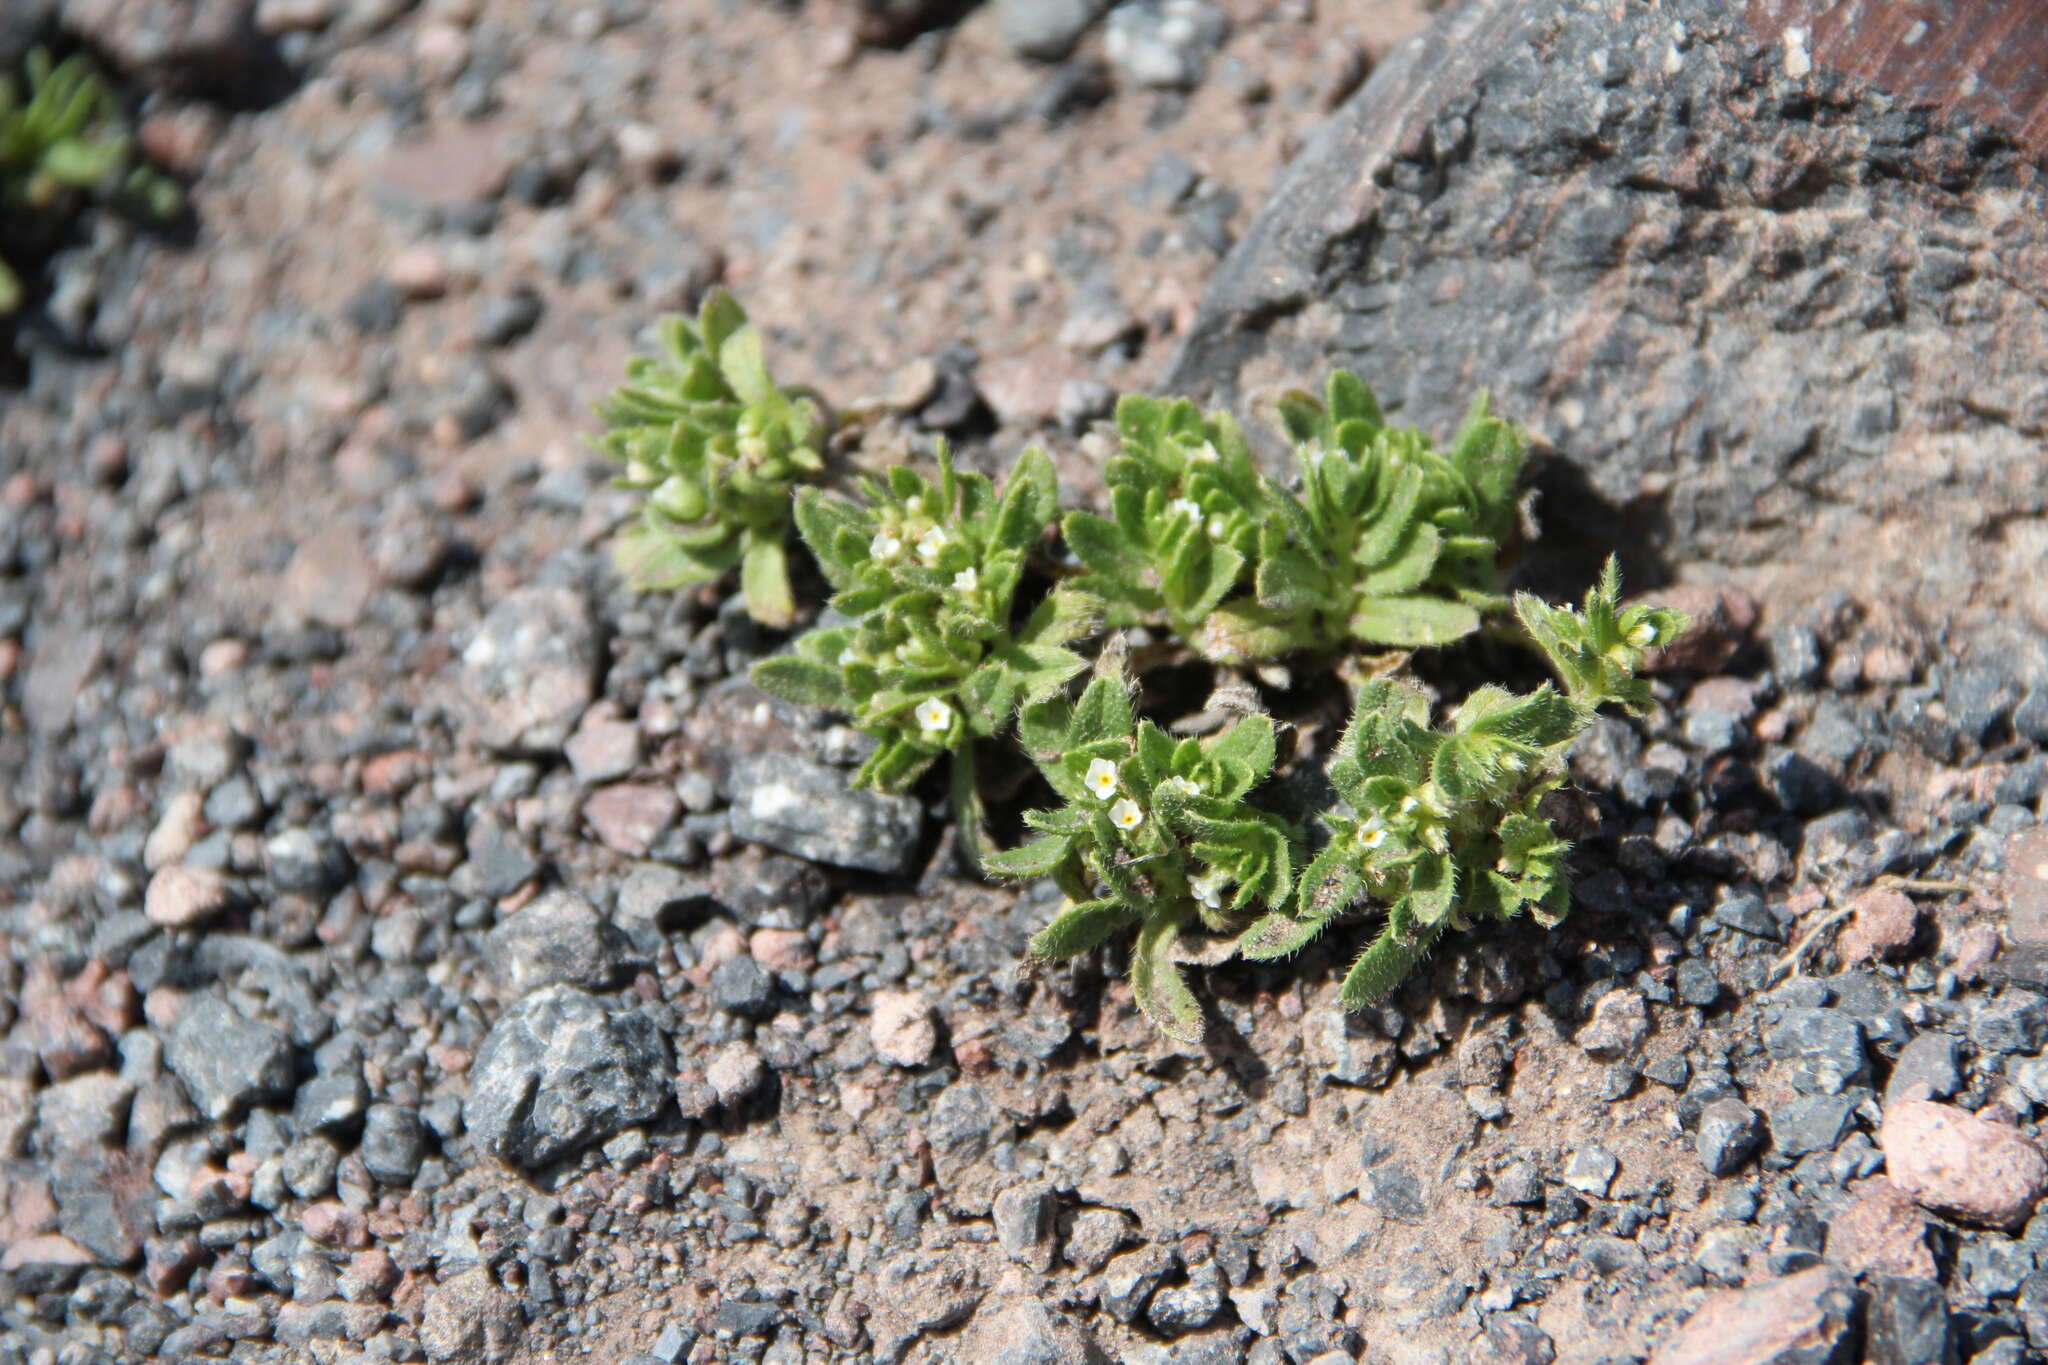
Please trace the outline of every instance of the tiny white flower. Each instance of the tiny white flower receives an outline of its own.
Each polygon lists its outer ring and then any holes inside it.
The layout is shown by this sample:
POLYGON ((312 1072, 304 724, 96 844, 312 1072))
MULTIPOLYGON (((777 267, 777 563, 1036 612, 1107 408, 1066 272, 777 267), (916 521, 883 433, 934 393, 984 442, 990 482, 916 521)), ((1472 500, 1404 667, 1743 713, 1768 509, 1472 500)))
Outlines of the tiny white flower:
POLYGON ((1202 445, 1190 453, 1190 458, 1195 461, 1214 462, 1219 459, 1219 454, 1212 442, 1205 441, 1202 445))
POLYGON ((1208 525, 1209 535, 1213 538, 1221 538, 1227 530, 1227 523, 1224 516, 1218 514, 1210 518, 1208 525))
POLYGON ((1112 822, 1120 829, 1127 831, 1137 828, 1143 821, 1144 813, 1137 803, 1127 797, 1116 802, 1109 812, 1112 822))
POLYGON ((971 593, 977 591, 979 584, 978 573, 975 567, 970 566, 956 573, 952 581, 955 589, 964 593, 971 593))
POLYGON ((1190 891, 1201 904, 1212 909, 1221 908, 1221 895, 1226 879, 1221 872, 1211 872, 1191 878, 1189 883, 1190 891))
POLYGON ((1179 497, 1172 500, 1169 504, 1169 510, 1177 514, 1185 516, 1193 520, 1199 525, 1201 520, 1201 510, 1198 504, 1188 497, 1179 497))
POLYGON ((1116 793, 1119 783, 1119 771, 1116 764, 1106 758, 1097 758, 1091 761, 1084 779, 1085 785, 1099 800, 1107 801, 1116 793))
POLYGON ((1653 644, 1657 637, 1657 630, 1653 622, 1646 620, 1637 625, 1627 634, 1628 643, 1638 648, 1645 648, 1653 644))
POLYGON ((849 646, 842 650, 838 658, 838 662, 841 667, 847 667, 857 662, 858 656, 853 647, 849 646))
POLYGON ((1358 842, 1363 849, 1370 851, 1378 848, 1384 843, 1386 836, 1386 831, 1382 828, 1361 829, 1358 842))
POLYGON ((885 529, 877 532, 871 541, 870 548, 870 557, 884 562, 895 559, 901 552, 903 547, 900 538, 885 529))
POLYGON ((949 728, 953 717, 952 708, 945 702, 937 698, 928 698, 916 707, 915 715, 921 729, 928 733, 939 733, 949 728))
POLYGON ((947 543, 947 537, 941 529, 934 527, 922 535, 917 544, 918 555, 928 563, 935 562, 943 551, 947 543))

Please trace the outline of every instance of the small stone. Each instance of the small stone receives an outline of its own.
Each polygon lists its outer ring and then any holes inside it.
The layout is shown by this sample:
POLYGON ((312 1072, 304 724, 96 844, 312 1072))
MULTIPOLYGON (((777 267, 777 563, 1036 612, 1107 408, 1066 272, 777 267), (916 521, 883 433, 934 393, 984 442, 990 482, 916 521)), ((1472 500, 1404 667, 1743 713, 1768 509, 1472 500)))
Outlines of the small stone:
POLYGON ((596 998, 558 984, 533 992, 505 1013, 486 1036, 472 1065, 464 1118, 471 1133, 483 1148, 528 1167, 542 1166, 654 1117, 665 1106, 671 1063, 667 1041, 645 1014, 626 1006, 612 1011, 596 998))
POLYGON ((145 895, 144 913, 151 922, 171 928, 189 928, 205 922, 230 906, 234 898, 228 881, 221 872, 210 869, 174 864, 160 869, 151 878, 145 895))
POLYGON ((1102 1307, 1118 1320, 1125 1323, 1135 1322, 1144 1312, 1153 1295, 1174 1267, 1177 1259, 1170 1249, 1155 1244, 1142 1247, 1115 1257, 1107 1264, 1100 1277, 1100 1298, 1102 1307))
POLYGON ((323 897, 347 883, 355 868, 346 850, 331 838, 303 828, 290 828, 280 832, 264 843, 265 866, 272 882, 281 890, 313 897, 323 897))
POLYGON ((583 815, 594 833, 608 847, 630 858, 645 857, 660 837, 679 817, 682 805, 671 786, 659 783, 618 783, 594 790, 584 803, 583 815))
POLYGON ((755 929, 748 937, 748 953, 772 972, 809 972, 816 964, 816 957, 808 934, 799 929, 764 928, 755 929))
POLYGON ((1596 1144, 1590 1144, 1572 1153, 1565 1165, 1560 1177, 1564 1184, 1582 1193, 1604 1198, 1618 1170, 1618 1161, 1612 1154, 1596 1144))
POLYGON ((2015 945, 2048 950, 2048 825, 2015 831, 2006 838, 2002 859, 2001 881, 2006 907, 2006 933, 2015 945))
POLYGON ((882 991, 875 994, 869 1035, 877 1054, 884 1060, 902 1067, 921 1067, 930 1061, 937 1043, 937 1033, 929 1005, 923 997, 915 993, 882 991))
POLYGON ((1820 1265, 1774 1281, 1714 1295, 1651 1357, 1651 1365, 1835 1365, 1853 1360, 1862 1303, 1851 1281, 1833 1266, 1820 1265))
POLYGON ((1963 1221, 1991 1227, 2015 1227, 2026 1220, 2048 1185, 2048 1161, 2037 1144, 2018 1129, 1930 1100, 1909 1099, 1887 1107, 1878 1137, 1891 1183, 1923 1206, 1963 1221))
POLYGON ((1716 923, 1754 937, 1783 941, 1784 931, 1759 896, 1747 893, 1738 893, 1726 897, 1715 906, 1712 916, 1716 923))
POLYGON ((1041 1272, 1050 1270, 1056 1251, 1053 1230, 1057 1201, 1050 1187, 1042 1183, 1010 1188, 998 1194, 992 1204, 992 1216, 999 1244, 1011 1259, 1041 1272))
POLYGON ((1713 1176, 1725 1176, 1739 1168, 1761 1145, 1765 1135, 1761 1116, 1746 1104, 1732 1097, 1723 1097, 1708 1104, 1701 1112, 1695 1137, 1695 1147, 1703 1166, 1713 1176))
POLYGON ((828 865, 885 873, 905 872, 915 855, 922 830, 922 809, 913 798, 851 788, 848 773, 788 754, 771 752, 749 756, 736 763, 731 782, 734 802, 729 819, 734 836, 828 865))
POLYGON ((1686 1004, 1703 1009, 1712 1007, 1719 1000, 1722 987, 1712 963, 1703 958, 1693 957, 1680 962, 1675 973, 1675 986, 1680 999, 1686 1004))
POLYGON ((1132 0, 1115 8, 1109 15, 1104 45, 1105 53, 1124 78, 1137 85, 1152 88, 1185 89, 1197 85, 1205 74, 1208 58, 1229 33, 1229 19, 1223 11, 1201 0, 1132 0))
POLYGON ((353 1128, 363 1115, 368 1104, 368 1089, 359 1071, 348 1067, 319 1075, 301 1085, 296 1092, 293 1110, 293 1126, 302 1133, 338 1132, 353 1128))
POLYGON ((353 1255, 339 1278, 344 1295, 353 1303, 372 1303, 386 1301, 403 1277, 391 1254, 381 1248, 372 1248, 353 1255))
POLYGON ((1390 1161, 1373 1165, 1366 1171, 1364 1195, 1366 1202, 1386 1217, 1398 1223, 1421 1224, 1428 1212, 1420 1181, 1403 1163, 1390 1161))
POLYGON ((1859 1277, 1865 1274, 1932 1278, 1938 1271, 1926 1238, 1927 1222, 1917 1205, 1886 1178, 1872 1178, 1857 1188, 1855 1201, 1832 1218, 1827 1227, 1826 1249, 1828 1258, 1859 1277))
POLYGON ((300 542, 278 586, 275 605, 286 622, 345 630, 359 623, 378 582, 361 529, 343 524, 332 524, 315 531, 300 542))
POLYGON ((619 985, 630 969, 633 950, 624 933, 604 919, 581 896, 559 888, 544 894, 496 925, 484 941, 484 963, 491 978, 510 995, 521 996, 548 985, 565 984, 599 991, 619 985))
POLYGON ((1853 902, 1850 921, 1836 939, 1836 949, 1845 965, 1877 960, 1897 960, 1907 955, 1917 934, 1919 914, 1917 905, 1901 891, 1874 887, 1858 895, 1853 902))
POLYGON ((774 1015, 777 1007, 774 980, 758 961, 743 953, 720 963, 713 971, 711 979, 711 997, 719 1009, 747 1018, 764 1019, 774 1015))
POLYGON ((1917 1033, 1900 1049, 1887 1084, 1884 1101, 1887 1108, 1904 1099, 1947 1099, 1961 1090, 1962 1080, 1959 1042, 1952 1035, 1936 1032, 1917 1033))
POLYGON ((362 1214, 338 1202, 323 1202, 309 1205, 301 1211, 299 1218, 300 1228, 308 1238, 323 1245, 360 1249, 369 1246, 370 1235, 366 1219, 362 1214))
POLYGON ((735 1042, 725 1046, 705 1069, 705 1079, 717 1096, 720 1103, 730 1106, 739 1103, 756 1092, 767 1079, 768 1071, 764 1061, 756 1050, 745 1043, 735 1042))
POLYGON ((506 1358, 517 1344, 523 1323, 515 1297, 493 1284, 488 1270, 479 1266, 458 1274, 428 1293, 419 1326, 419 1342, 429 1361, 493 1364, 506 1358))
POLYGON ((547 752, 559 749, 594 696, 601 657, 597 631, 583 596, 564 588, 536 587, 518 588, 495 604, 462 656, 464 697, 473 727, 483 744, 500 749, 547 752))
POLYGON ((996 7, 998 31, 1005 44, 1018 56, 1042 61, 1055 62, 1065 59, 1085 32, 1103 12, 1107 0, 999 0, 996 7))
POLYGON ((402 249, 387 264, 384 275, 401 296, 409 300, 429 300, 441 297, 449 288, 451 274, 447 257, 434 245, 422 243, 402 249))
MULTIPOLYGON (((1942 1365, 1956 1359, 1947 1294, 1931 1273, 1917 1277, 1878 1275, 1869 1280, 1870 1299, 1866 1313, 1866 1339, 1864 1359, 1867 1365, 1942 1365)), ((1972 1365, 1985 1360, 1980 1354, 1972 1365)))
POLYGON ((409 1185, 418 1172, 425 1155, 425 1132, 416 1110, 385 1102, 371 1106, 367 1113, 358 1152, 366 1168, 373 1177, 388 1185, 409 1185))
POLYGON ((162 813, 144 844, 144 866, 153 872, 180 862, 205 831, 202 792, 189 790, 176 793, 166 802, 162 813))
POLYGON ((1832 1150, 1848 1131, 1857 1100, 1856 1095, 1801 1095, 1778 1106, 1770 1115, 1770 1129, 1774 1151, 1792 1159, 1814 1152, 1832 1150))
POLYGON ((1969 1024, 1969 1037, 1981 1052, 1992 1054, 2036 1054, 2048 1040, 2048 1008, 2040 999, 2024 993, 2014 993, 2008 997, 1980 1008, 1969 1024))
POLYGON ((1576 1039, 1580 1047, 1596 1059, 1611 1061, 1638 1054, 1649 1033, 1649 1022, 1646 1002, 1640 993, 1630 990, 1614 990, 1606 993, 1597 1001, 1586 1024, 1579 1029, 1576 1039))
POLYGON ((1169 1336, 1183 1335, 1209 1325, 1220 1315, 1226 1302, 1225 1283, 1221 1270, 1213 1259, 1203 1259, 1189 1266, 1187 1282, 1157 1289, 1147 1306, 1146 1317, 1153 1327, 1169 1336))
POLYGON ((268 1024, 249 1019, 222 998, 208 995, 187 1000, 181 1010, 165 1048, 165 1064, 178 1077, 195 1103, 210 1119, 228 1119, 255 1102, 290 1097, 293 1088, 294 1062, 291 1043, 284 1033, 268 1024))
POLYGON ((1769 1030, 1765 1041, 1772 1056, 1794 1062, 1792 1084, 1803 1093, 1833 1095, 1870 1078, 1862 1028, 1857 1020, 1838 1009, 1789 1009, 1778 1024, 1769 1030))
POLYGON ((564 753, 579 781, 587 785, 596 785, 626 776, 638 766, 642 757, 641 735, 637 725, 619 717, 613 709, 600 705, 586 712, 575 733, 564 745, 564 753))

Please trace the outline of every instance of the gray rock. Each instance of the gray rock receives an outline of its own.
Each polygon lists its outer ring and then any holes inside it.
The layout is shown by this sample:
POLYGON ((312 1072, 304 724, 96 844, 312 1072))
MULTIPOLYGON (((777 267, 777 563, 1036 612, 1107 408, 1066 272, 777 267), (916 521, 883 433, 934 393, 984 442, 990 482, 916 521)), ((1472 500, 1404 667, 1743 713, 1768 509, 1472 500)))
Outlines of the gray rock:
POLYGON ((1765 1037, 1770 1054, 1793 1064, 1792 1083, 1805 1094, 1837 1095, 1850 1086, 1867 1081, 1870 1074, 1862 1027, 1856 1019, 1836 1009, 1790 1009, 1765 1037))
POLYGON ((1724 1097, 1710 1102, 1701 1113, 1695 1138, 1695 1149, 1704 1167, 1712 1175, 1725 1176, 1736 1170, 1761 1146, 1765 1133, 1761 1116, 1746 1104, 1732 1097, 1724 1097))
POLYGON ((1574 1151, 1567 1160, 1560 1177, 1564 1184, 1582 1193, 1604 1198, 1618 1170, 1618 1161, 1612 1154, 1597 1144, 1590 1144, 1574 1151))
POLYGON ((1045 61, 1058 61, 1065 58, 1106 7, 1106 0, 997 0, 997 28, 1005 44, 1018 56, 1045 61))
POLYGON ((508 895, 540 872, 540 865, 517 833, 489 814, 481 814, 470 826, 466 838, 468 860, 462 869, 467 885, 461 888, 466 892, 494 899, 508 895))
POLYGON ((776 1010, 775 982, 772 976, 760 962, 749 955, 743 954, 718 964, 711 976, 711 997, 719 1009, 746 1017, 760 1019, 772 1016, 776 1010))
POLYGON ((35 1100, 37 1149, 47 1157, 66 1151, 120 1142, 127 1128, 130 1105, 137 1085, 114 1071, 93 1071, 74 1076, 42 1089, 35 1100))
POLYGON ((480 1047, 471 1070, 470 1091, 463 1114, 468 1128, 483 1147, 520 1165, 540 1167, 659 1114, 672 1088, 671 1059, 667 1041, 647 1017, 628 1006, 611 1009, 594 997, 566 986, 548 986, 527 996, 497 1021, 480 1047))
POLYGON ((302 1134, 349 1131, 360 1121, 368 1104, 368 1089, 359 1072, 351 1069, 324 1073, 314 1077, 299 1087, 294 1099, 293 1125, 302 1134))
POLYGON ((599 634, 583 596, 565 588, 531 586, 514 590, 494 606, 462 654, 463 697, 475 735, 486 745, 499 749, 545 753, 559 750, 595 693, 601 658, 599 634))
POLYGON ((1139 86, 1185 90, 1201 83, 1210 56, 1229 33, 1229 18, 1222 10, 1202 0, 1130 0, 1110 12, 1104 44, 1105 53, 1123 78, 1139 86))
POLYGON ((1146 1317, 1155 1328, 1169 1336, 1176 1336, 1197 1330, 1214 1322, 1223 1310, 1225 1301, 1225 1284, 1222 1272, 1214 1260, 1205 1258, 1188 1267, 1188 1277, 1185 1283, 1161 1288, 1155 1291, 1146 1309, 1146 1317))
POLYGON ((731 780, 732 797, 731 828, 736 836, 820 863, 883 873, 907 871, 916 853, 922 827, 922 809, 913 798, 850 788, 848 773, 784 753, 766 753, 746 757, 735 764, 731 780))
POLYGON ((342 1153, 334 1142, 323 1136, 312 1135, 299 1138, 288 1147, 280 1159, 280 1173, 287 1188, 299 1198, 310 1201, 321 1199, 332 1191, 342 1153))
POLYGON ((1716 923, 1754 937, 1783 941, 1785 932, 1759 896, 1748 893, 1736 893, 1726 897, 1715 906, 1712 916, 1716 923))
POLYGON ((484 961, 489 976, 510 995, 522 995, 549 985, 564 984, 592 990, 605 990, 621 983, 631 971, 635 954, 625 934, 605 919, 583 898, 562 888, 545 893, 497 924, 485 938, 484 961))
POLYGON ((1178 1259, 1169 1247, 1152 1244, 1115 1256, 1104 1269, 1099 1279, 1101 1306, 1121 1322, 1133 1323, 1143 1314, 1153 1295, 1172 1271, 1178 1259))
POLYGON ((1049 1269, 1056 1251, 1053 1226, 1058 1201, 1049 1186, 1032 1184, 1005 1189, 993 1200, 992 1213, 998 1242, 1010 1258, 1042 1272, 1049 1269))
POLYGON ((516 1298, 495 1285, 487 1268, 479 1267, 458 1274, 429 1292, 419 1326, 419 1342, 430 1361, 493 1364, 506 1358, 517 1343, 522 1323, 516 1298))
POLYGON ((1675 976, 1676 990, 1682 1002, 1699 1008, 1709 1008, 1717 1002, 1721 993, 1721 985, 1712 963, 1704 958, 1695 957, 1686 959, 1679 964, 1675 976))
POLYGON ((327 837, 302 828, 283 830, 265 843, 265 858, 271 881, 282 890, 315 897, 324 896, 344 884, 354 872, 353 861, 340 845, 327 837))
POLYGON ((1869 1365, 1953 1365, 1956 1357, 1946 1297, 1938 1280, 1877 1275, 1868 1282, 1870 1293, 1866 1319, 1865 1362, 1869 1365))
POLYGON ((1970 1021, 1969 1036, 1981 1051, 1992 1053, 2037 1053, 2048 1040, 2048 1006, 2038 997, 2016 990, 2006 998, 1982 1006, 1970 1021))
POLYGON ((1428 1211, 1418 1178, 1400 1162, 1387 1162, 1369 1167, 1365 1179, 1365 1200, 1385 1217, 1398 1222, 1420 1225, 1428 1211))
POLYGON ((179 1014, 165 1049, 165 1063, 184 1085, 193 1102, 211 1119, 231 1118, 254 1102, 287 1098, 293 1092, 294 1060, 291 1042, 283 1032, 266 1023, 250 1019, 219 996, 204 995, 189 1000, 179 1014))
POLYGON ((1771 1111, 1769 1127, 1775 1152, 1794 1159, 1812 1153, 1832 1150, 1848 1132, 1855 1107, 1862 1097, 1858 1092, 1838 1095, 1799 1095, 1771 1111))
POLYGON ((369 1107, 357 1152, 371 1176, 388 1185, 409 1184, 417 1173, 425 1154, 425 1131, 416 1110, 395 1104, 381 1103, 369 1107))

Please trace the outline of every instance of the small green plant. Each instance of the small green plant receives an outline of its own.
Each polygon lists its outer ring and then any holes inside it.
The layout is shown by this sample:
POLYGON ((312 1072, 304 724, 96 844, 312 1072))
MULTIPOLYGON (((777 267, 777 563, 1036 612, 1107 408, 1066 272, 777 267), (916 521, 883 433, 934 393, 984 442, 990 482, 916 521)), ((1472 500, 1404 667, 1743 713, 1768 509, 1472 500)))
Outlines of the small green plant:
POLYGON ((1054 693, 1085 666, 1068 645, 1093 631, 1100 609, 1071 589, 1049 593, 1020 625, 1015 618, 1027 560, 1057 515, 1058 492, 1051 460, 1041 448, 1020 456, 1000 497, 986 476, 956 471, 949 449, 940 444, 936 483, 901 465, 888 471, 886 481, 863 477, 861 503, 809 488, 796 497, 796 524, 835 591, 830 606, 849 621, 805 632, 789 653, 758 663, 752 675, 762 689, 790 701, 842 710, 879 743, 855 782, 893 792, 909 787, 941 754, 952 753, 955 806, 970 837, 979 826, 971 743, 1001 732, 1021 705, 1054 693))
POLYGON ((1116 411, 1122 450, 1103 471, 1112 496, 1110 518, 1077 511, 1065 521, 1066 539, 1087 570, 1082 586, 1112 605, 1113 621, 1164 624, 1212 661, 1241 664, 1299 650, 1328 653, 1356 645, 1408 648, 1448 643, 1478 628, 1483 614, 1507 606, 1498 578, 1498 558, 1516 528, 1515 489, 1527 448, 1520 433, 1476 402, 1449 453, 1439 453, 1420 432, 1387 426, 1372 393, 1355 375, 1340 371, 1329 380, 1324 403, 1299 392, 1282 399, 1279 413, 1296 450, 1298 495, 1256 471, 1236 423, 1225 413, 1203 414, 1187 401, 1126 397, 1116 411))
MULTIPOLYGON (((130 141, 121 125, 121 111, 113 93, 81 54, 56 63, 40 48, 27 56, 25 94, 6 74, 0 74, 0 236, 46 240, 56 237, 81 198, 92 195, 144 216, 167 219, 178 213, 183 199, 176 185, 150 167, 132 162, 130 141)), ((24 296, 19 276, 0 258, 0 318, 17 311, 24 296)))
POLYGON ((718 578, 737 564, 748 612, 763 625, 786 628, 796 616, 787 556, 792 491, 820 477, 829 424, 816 397, 775 386, 765 364, 760 335, 728 292, 719 289, 704 301, 695 324, 677 314, 664 317, 659 325, 663 353, 629 361, 627 382, 598 407, 606 428, 596 445, 625 467, 620 483, 646 494, 639 519, 622 533, 615 549, 619 568, 636 589, 671 589, 718 578))
POLYGON ((1126 928, 1136 928, 1129 966, 1136 1000, 1144 1014, 1170 1037, 1192 1043, 1202 1035, 1202 1014, 1175 957, 1183 931, 1198 924, 1217 934, 1234 934, 1261 910, 1277 912, 1291 897, 1297 832, 1281 817, 1251 806, 1245 798, 1274 768, 1276 746, 1273 723, 1262 713, 1243 716, 1211 740, 1177 739, 1134 714, 1119 636, 1104 652, 1078 703, 1054 698, 1027 708, 1019 725, 1024 747, 1065 805, 1025 815, 1038 839, 987 860, 990 873, 1016 879, 1052 876, 1070 903, 1030 944, 1034 957, 1058 960, 1085 951, 1126 928))
POLYGON ((1330 841, 1303 872, 1293 903, 1254 923, 1240 941, 1240 953, 1254 961, 1287 956, 1311 942, 1342 912, 1365 897, 1385 907, 1385 925, 1348 972, 1341 997, 1348 1008, 1370 1004, 1396 986, 1444 930, 1529 911, 1546 926, 1558 923, 1570 908, 1564 842, 1541 809, 1543 798, 1565 782, 1567 751, 1604 703, 1639 712, 1649 701, 1647 685, 1635 676, 1647 649, 1672 642, 1688 625, 1683 613, 1658 608, 1620 607, 1618 570, 1612 560, 1581 611, 1551 607, 1524 593, 1515 600, 1518 617, 1567 685, 1562 694, 1548 683, 1521 697, 1489 684, 1476 690, 1438 727, 1431 727, 1429 699, 1411 683, 1375 678, 1360 689, 1353 718, 1326 772, 1348 808, 1325 815, 1330 841))

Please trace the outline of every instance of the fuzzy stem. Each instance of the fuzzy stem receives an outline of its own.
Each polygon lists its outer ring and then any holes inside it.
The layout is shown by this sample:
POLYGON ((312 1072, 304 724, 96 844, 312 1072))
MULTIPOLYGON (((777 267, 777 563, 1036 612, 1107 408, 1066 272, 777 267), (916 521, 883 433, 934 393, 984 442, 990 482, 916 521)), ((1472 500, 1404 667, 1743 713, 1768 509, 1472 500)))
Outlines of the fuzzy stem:
POLYGON ((984 863, 993 846, 987 826, 986 811, 979 789, 973 739, 969 736, 950 754, 950 802, 957 832, 957 847, 970 872, 985 879, 984 863))

